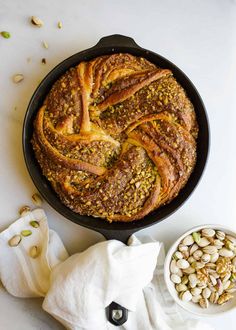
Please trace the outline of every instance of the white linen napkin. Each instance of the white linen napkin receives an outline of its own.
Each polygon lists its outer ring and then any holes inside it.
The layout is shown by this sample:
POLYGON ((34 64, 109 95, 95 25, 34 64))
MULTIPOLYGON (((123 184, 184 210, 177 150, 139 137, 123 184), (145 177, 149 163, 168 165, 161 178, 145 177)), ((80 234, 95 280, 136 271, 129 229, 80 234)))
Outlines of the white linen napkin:
POLYGON ((0 278, 3 285, 9 293, 15 296, 24 298, 29 297, 44 297, 49 288, 51 270, 54 266, 68 258, 68 254, 61 240, 55 231, 49 229, 45 212, 41 209, 36 209, 16 221, 0 234, 0 278), (15 247, 11 247, 8 242, 13 236, 22 234, 20 233, 25 230, 29 230, 33 233, 29 236, 23 237, 19 245, 15 247), (35 245, 40 251, 40 255, 36 258, 30 257, 30 250, 35 245), (36 221, 39 223, 39 227, 35 228, 30 225, 30 221, 36 221))
POLYGON ((211 326, 196 321, 184 320, 178 311, 176 305, 170 296, 165 285, 163 275, 164 251, 162 244, 153 240, 149 237, 145 237, 139 240, 134 236, 129 239, 129 246, 115 240, 105 241, 94 245, 83 252, 69 257, 58 235, 54 232, 48 229, 47 219, 43 210, 38 209, 14 222, 9 228, 0 234, 0 279, 8 292, 19 297, 33 297, 46 296, 43 303, 43 309, 52 315, 68 329, 75 330, 188 330, 213 330, 211 326), (105 309, 113 300, 129 310, 128 321, 120 327, 114 326, 107 321, 105 309), (32 230, 32 235, 23 238, 18 247, 10 247, 8 243, 10 238, 26 229, 32 230), (34 259, 29 256, 29 249, 35 245, 40 246, 41 252, 40 256, 34 259), (32 228, 29 223, 33 220, 39 221, 39 228, 32 228))

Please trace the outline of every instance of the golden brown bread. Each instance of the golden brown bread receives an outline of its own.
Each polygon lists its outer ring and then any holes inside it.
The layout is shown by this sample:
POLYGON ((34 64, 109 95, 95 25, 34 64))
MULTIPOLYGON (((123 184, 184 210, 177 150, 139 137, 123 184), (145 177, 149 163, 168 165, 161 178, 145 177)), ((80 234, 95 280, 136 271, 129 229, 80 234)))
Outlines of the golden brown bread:
POLYGON ((194 109, 183 88, 177 83, 170 70, 159 68, 145 59, 126 54, 115 54, 99 57, 88 62, 83 62, 67 71, 53 86, 35 119, 32 142, 36 157, 44 174, 51 183, 63 203, 77 213, 104 218, 110 221, 134 221, 142 218, 150 212, 175 198, 186 183, 194 167, 196 159, 196 141, 198 130, 194 109))

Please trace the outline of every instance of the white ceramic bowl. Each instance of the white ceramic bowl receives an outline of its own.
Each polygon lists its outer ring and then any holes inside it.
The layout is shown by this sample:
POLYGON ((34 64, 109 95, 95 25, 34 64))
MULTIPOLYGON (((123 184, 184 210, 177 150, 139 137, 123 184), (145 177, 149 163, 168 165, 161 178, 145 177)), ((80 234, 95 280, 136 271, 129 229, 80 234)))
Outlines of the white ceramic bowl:
POLYGON ((198 304, 191 302, 185 302, 180 299, 176 290, 174 284, 170 279, 170 264, 172 260, 172 257, 176 250, 179 244, 183 239, 183 238, 192 233, 198 231, 202 230, 204 228, 211 228, 216 230, 220 230, 235 237, 236 237, 236 232, 235 232, 228 228, 220 225, 212 224, 207 225, 203 225, 195 227, 186 232, 173 244, 169 250, 165 260, 164 269, 164 276, 166 284, 170 294, 177 304, 187 311, 195 314, 201 316, 213 316, 216 314, 224 313, 236 307, 236 292, 233 299, 222 305, 218 305, 210 303, 208 308, 206 309, 201 308, 198 304))

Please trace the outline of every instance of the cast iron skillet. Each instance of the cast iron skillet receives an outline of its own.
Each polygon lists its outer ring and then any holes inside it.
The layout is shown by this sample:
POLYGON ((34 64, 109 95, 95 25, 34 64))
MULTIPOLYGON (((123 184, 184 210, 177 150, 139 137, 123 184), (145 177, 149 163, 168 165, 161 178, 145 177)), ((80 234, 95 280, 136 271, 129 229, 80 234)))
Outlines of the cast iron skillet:
MULTIPOLYGON (((140 47, 132 38, 120 35, 112 35, 103 38, 93 47, 75 54, 57 65, 42 81, 34 93, 31 99, 26 112, 23 128, 23 149, 25 161, 30 175, 36 187, 45 199, 55 210, 68 219, 78 224, 101 233, 108 239, 117 239, 126 243, 129 236, 139 230, 157 223, 169 216, 181 206, 188 198, 195 188, 199 181, 203 172, 207 158, 209 146, 209 129, 206 111, 202 100, 197 90, 187 76, 177 67, 172 63, 163 57, 155 53, 140 47), (33 122, 37 112, 55 81, 71 67, 75 66, 82 61, 87 61, 98 56, 115 53, 124 53, 124 52, 143 57, 160 67, 169 69, 173 72, 174 76, 186 91, 194 106, 199 126, 199 134, 197 142, 197 160, 195 168, 185 187, 180 192, 178 196, 170 203, 158 209, 140 220, 128 223, 110 223, 102 219, 76 214, 60 202, 60 200, 45 177, 44 177, 36 159, 32 148, 31 141, 33 130, 33 122)), ((123 324, 127 318, 127 314, 123 308, 123 317, 116 321, 114 309, 120 309, 113 302, 109 312, 109 318, 112 323, 116 325, 123 324)))

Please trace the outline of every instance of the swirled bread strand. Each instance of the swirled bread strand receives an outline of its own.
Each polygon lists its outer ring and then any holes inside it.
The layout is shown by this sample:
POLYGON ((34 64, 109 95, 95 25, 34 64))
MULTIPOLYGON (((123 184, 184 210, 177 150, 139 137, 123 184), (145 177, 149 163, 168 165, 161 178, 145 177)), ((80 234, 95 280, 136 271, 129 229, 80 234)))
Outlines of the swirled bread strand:
POLYGON ((32 142, 36 157, 44 174, 51 183, 63 203, 77 213, 103 218, 112 221, 134 221, 142 218, 150 212, 175 198, 188 179, 194 167, 196 159, 196 141, 198 129, 194 109, 183 88, 177 83, 170 70, 159 68, 144 59, 127 54, 115 54, 100 57, 87 62, 83 62, 67 71, 53 86, 35 119, 32 142))

